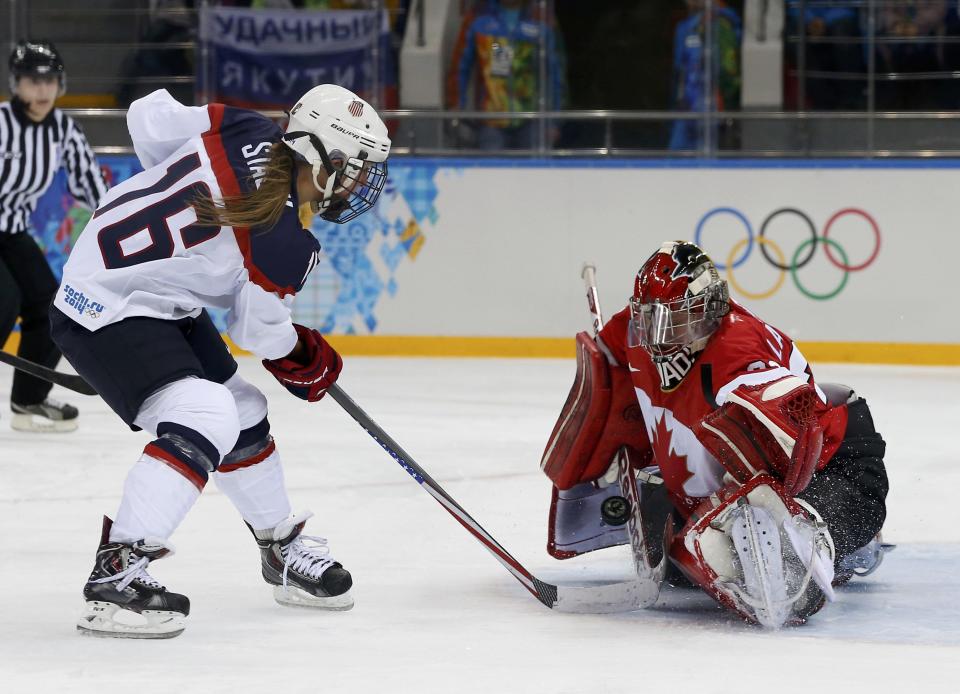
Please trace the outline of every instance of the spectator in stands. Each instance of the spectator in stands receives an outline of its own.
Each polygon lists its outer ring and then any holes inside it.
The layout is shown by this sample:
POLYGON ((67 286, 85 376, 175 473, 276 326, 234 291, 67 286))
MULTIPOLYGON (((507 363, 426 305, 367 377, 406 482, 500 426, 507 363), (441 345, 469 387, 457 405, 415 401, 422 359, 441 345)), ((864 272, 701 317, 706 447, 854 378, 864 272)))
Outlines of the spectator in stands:
MULTIPOLYGON (((945 36, 947 40, 944 45, 944 69, 952 74, 960 74, 960 3, 950 3, 945 22, 945 36)), ((955 87, 948 87, 949 95, 944 101, 944 108, 948 110, 955 110, 960 109, 960 90, 955 87)), ((957 84, 956 78, 952 83, 957 84)))
POLYGON ((230 4, 249 7, 257 9, 285 9, 338 10, 342 9, 355 10, 364 10, 375 9, 379 6, 387 10, 390 14, 392 28, 405 15, 409 0, 382 0, 378 3, 374 0, 246 0, 242 2, 235 0, 230 3, 222 2, 218 4, 230 4))
MULTIPOLYGON (((705 81, 705 0, 686 0, 688 17, 679 23, 674 34, 673 89, 673 106, 675 110, 694 112, 736 110, 740 109, 742 23, 739 15, 721 0, 713 2, 712 58, 708 63, 713 69, 711 94, 707 93, 705 81)), ((704 127, 702 119, 674 121, 669 147, 673 150, 687 150, 701 148, 704 138, 704 127)), ((723 147, 735 146, 736 130, 731 123, 716 123, 713 141, 723 147)))
MULTIPOLYGON (((471 81, 475 79, 476 110, 502 112, 541 110, 541 96, 545 110, 560 110, 564 104, 566 87, 565 64, 561 39, 556 31, 554 18, 541 16, 534 2, 527 0, 489 0, 479 10, 467 13, 462 24, 451 67, 451 76, 448 82, 448 102, 451 108, 465 109, 469 103, 468 92, 471 81), (547 84, 540 85, 540 58, 541 40, 546 43, 546 66, 547 84)), ((531 149, 537 146, 536 121, 513 118, 485 120, 476 130, 476 145, 483 150, 531 149)), ((551 128, 549 135, 550 145, 556 138, 559 130, 551 128)))
POLYGON ((337 9, 367 9, 368 4, 367 0, 249 0, 249 7, 257 9, 313 9, 318 10, 337 9))
POLYGON ((789 75, 786 87, 786 108, 823 110, 854 109, 863 106, 864 81, 823 76, 805 76, 789 74, 799 66, 799 53, 802 40, 804 53, 804 73, 862 73, 865 68, 861 44, 857 40, 861 34, 857 9, 850 6, 850 0, 836 0, 828 6, 805 6, 801 25, 799 0, 789 0, 787 8, 787 62, 789 75), (799 104, 797 100, 797 79, 805 78, 805 103, 799 104))
POLYGON ((902 40, 881 43, 876 46, 877 73, 908 73, 897 80, 882 80, 877 83, 877 110, 936 110, 945 108, 956 88, 954 81, 944 74, 944 79, 911 79, 910 73, 945 73, 947 66, 943 39, 947 31, 947 0, 913 0, 897 4, 884 5, 877 9, 877 36, 902 40))
MULTIPOLYGON (((140 78, 175 77, 188 77, 194 74, 192 50, 163 44, 190 43, 194 41, 194 0, 150 0, 147 21, 141 33, 140 43, 144 45, 128 58, 122 69, 124 81, 118 93, 118 101, 122 108, 157 88, 156 83, 141 82, 140 78)), ((174 97, 186 103, 192 103, 194 88, 192 84, 176 83, 172 81, 164 85, 174 97)))

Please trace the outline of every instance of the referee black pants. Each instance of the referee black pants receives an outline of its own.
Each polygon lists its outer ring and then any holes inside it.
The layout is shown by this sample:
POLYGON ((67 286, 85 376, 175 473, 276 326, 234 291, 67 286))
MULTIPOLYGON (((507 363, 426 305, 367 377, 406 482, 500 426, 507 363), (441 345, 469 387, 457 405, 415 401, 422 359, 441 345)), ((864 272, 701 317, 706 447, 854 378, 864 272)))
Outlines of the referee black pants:
MULTIPOLYGON (((51 368, 55 367, 61 356, 50 335, 49 308, 58 288, 58 284, 42 252, 31 235, 25 232, 0 233, 0 349, 6 341, 14 327, 17 317, 21 317, 21 338, 18 355, 23 358, 51 368)), ((43 401, 52 388, 52 384, 18 371, 14 372, 11 402, 20 405, 33 405, 43 401)))

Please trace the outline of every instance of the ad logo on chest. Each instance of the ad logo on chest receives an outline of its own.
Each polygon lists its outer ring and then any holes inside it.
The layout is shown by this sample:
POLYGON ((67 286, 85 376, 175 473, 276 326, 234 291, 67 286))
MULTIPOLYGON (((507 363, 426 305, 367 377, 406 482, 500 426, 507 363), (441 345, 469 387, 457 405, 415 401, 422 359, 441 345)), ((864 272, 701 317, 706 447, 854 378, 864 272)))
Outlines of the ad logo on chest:
POLYGON ((684 347, 682 350, 672 357, 669 361, 659 362, 653 362, 658 373, 661 384, 661 390, 667 391, 672 390, 678 386, 693 367, 695 362, 695 355, 691 354, 688 348, 684 347))

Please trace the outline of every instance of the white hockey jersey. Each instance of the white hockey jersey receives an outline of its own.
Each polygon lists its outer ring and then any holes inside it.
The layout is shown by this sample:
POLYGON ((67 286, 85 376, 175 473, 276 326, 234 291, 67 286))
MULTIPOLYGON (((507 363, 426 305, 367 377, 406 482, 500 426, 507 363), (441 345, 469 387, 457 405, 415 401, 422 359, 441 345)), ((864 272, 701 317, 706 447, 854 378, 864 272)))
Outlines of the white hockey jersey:
POLYGON ((295 176, 284 213, 274 228, 262 229, 199 226, 190 202, 199 195, 228 196, 251 190, 263 168, 270 147, 283 133, 272 121, 254 112, 215 104, 202 107, 185 107, 162 89, 132 103, 126 119, 135 150, 145 170, 111 189, 80 236, 64 268, 62 281, 53 305, 91 331, 132 316, 172 320, 198 315, 205 308, 227 309, 228 335, 237 345, 267 359, 288 355, 297 341, 290 314, 292 300, 319 259, 320 244, 299 222, 295 176))

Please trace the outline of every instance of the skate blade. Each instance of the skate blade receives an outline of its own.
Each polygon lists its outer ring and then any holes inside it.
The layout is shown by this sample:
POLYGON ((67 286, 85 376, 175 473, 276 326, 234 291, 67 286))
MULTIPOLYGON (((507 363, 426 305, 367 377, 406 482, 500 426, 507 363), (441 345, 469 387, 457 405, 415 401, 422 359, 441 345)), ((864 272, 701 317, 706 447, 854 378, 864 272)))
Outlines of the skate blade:
POLYGON ((294 586, 273 586, 273 594, 276 602, 284 606, 290 607, 344 611, 351 609, 354 605, 354 601, 349 591, 340 595, 327 597, 318 597, 294 586))
POLYGON ((62 420, 50 420, 30 414, 14 414, 11 419, 11 428, 18 431, 28 432, 49 433, 65 433, 75 431, 78 427, 78 419, 62 420))
POLYGON ((76 626, 80 635, 104 638, 161 639, 173 638, 181 634, 185 628, 185 616, 179 612, 155 610, 146 610, 141 613, 132 612, 112 603, 95 601, 85 603, 84 613, 78 621, 76 626))

